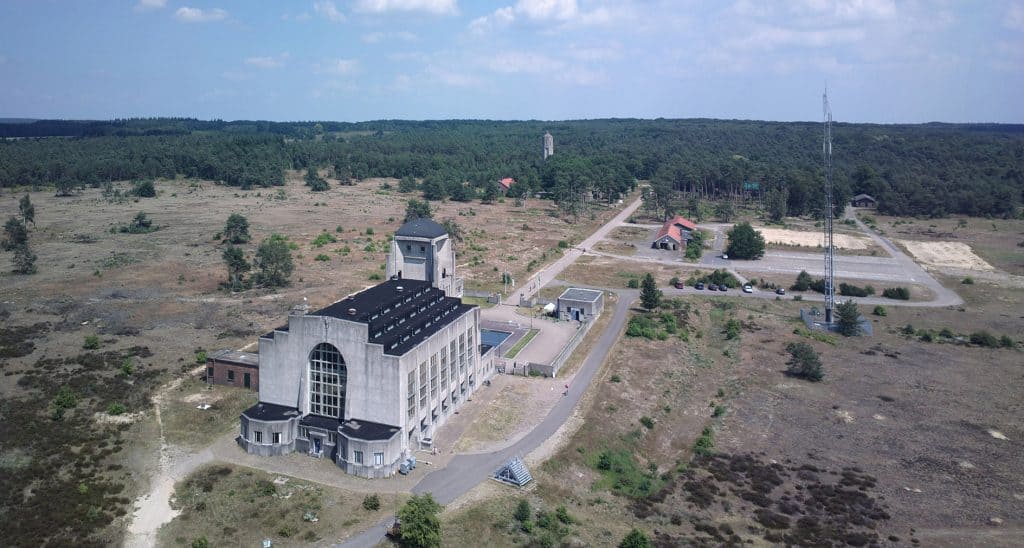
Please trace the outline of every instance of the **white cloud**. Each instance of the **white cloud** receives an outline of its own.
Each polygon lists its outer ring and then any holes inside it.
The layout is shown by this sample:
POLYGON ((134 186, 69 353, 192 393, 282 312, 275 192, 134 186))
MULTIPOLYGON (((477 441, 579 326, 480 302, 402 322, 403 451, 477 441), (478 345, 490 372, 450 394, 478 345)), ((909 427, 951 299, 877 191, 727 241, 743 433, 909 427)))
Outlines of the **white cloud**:
POLYGON ((333 1, 329 0, 319 0, 314 3, 314 11, 319 15, 331 22, 337 23, 344 22, 346 19, 343 13, 339 11, 333 1))
POLYGON ((262 69, 274 69, 283 67, 289 57, 289 53, 285 52, 275 56, 266 56, 250 57, 245 60, 245 64, 262 69))
POLYGON ((881 20, 894 18, 897 14, 897 8, 894 0, 801 0, 803 1, 790 3, 790 10, 803 16, 809 12, 818 15, 832 16, 837 19, 845 21, 872 19, 877 19, 881 20))
POLYGON ((621 59, 622 55, 621 49, 621 45, 613 42, 606 46, 586 47, 577 46, 576 44, 570 44, 566 52, 567 55, 577 60, 589 62, 603 62, 621 59))
POLYGON ((860 28, 844 28, 824 30, 798 30, 780 27, 768 26, 759 28, 751 32, 746 33, 742 38, 732 39, 726 43, 727 47, 740 50, 766 50, 784 46, 791 46, 811 48, 818 48, 832 46, 838 44, 862 41, 865 37, 865 31, 860 28))
POLYGON ((219 8, 212 8, 208 10, 204 10, 199 8, 185 7, 181 7, 175 13, 174 17, 181 22, 192 23, 200 23, 220 21, 226 19, 229 14, 226 10, 219 8))
POLYGON ((488 15, 472 20, 468 27, 471 33, 479 35, 507 26, 518 20, 524 20, 537 24, 586 25, 605 25, 624 18, 630 9, 625 5, 616 7, 614 11, 605 7, 598 7, 591 11, 580 11, 576 0, 519 0, 515 5, 502 7, 488 15))
POLYGON ((426 74, 430 79, 452 87, 472 87, 481 85, 482 81, 479 77, 459 72, 453 71, 433 65, 429 65, 426 69, 426 74))
POLYGON ((331 59, 314 65, 314 69, 317 73, 341 75, 352 73, 358 66, 358 61, 354 59, 331 59))
POLYGON ((534 74, 554 72, 563 68, 565 63, 542 54, 527 52, 505 51, 489 57, 486 62, 488 68, 493 71, 503 73, 527 73, 534 74))
POLYGON ((1013 3, 1009 5, 1002 24, 1007 28, 1019 31, 1024 31, 1024 4, 1018 3, 1013 3))
POLYGON ((358 0, 355 5, 355 10, 360 12, 367 13, 408 12, 422 12, 440 15, 454 15, 459 13, 456 0, 358 0))
POLYGON ((364 43, 373 44, 379 43, 389 39, 393 40, 410 41, 414 41, 418 38, 414 33, 403 31, 399 31, 395 32, 373 32, 362 35, 362 40, 364 43))
POLYGON ((133 9, 138 12, 145 11, 155 10, 160 9, 166 7, 167 0, 139 0, 133 9))

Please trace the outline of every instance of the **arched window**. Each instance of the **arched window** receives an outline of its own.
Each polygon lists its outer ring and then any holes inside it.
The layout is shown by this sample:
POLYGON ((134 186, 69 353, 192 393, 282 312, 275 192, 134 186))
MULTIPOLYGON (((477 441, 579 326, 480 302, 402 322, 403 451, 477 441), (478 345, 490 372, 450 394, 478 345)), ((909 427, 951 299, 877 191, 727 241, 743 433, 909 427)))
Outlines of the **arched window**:
POLYGON ((321 343, 314 348, 309 357, 310 381, 309 393, 310 399, 310 413, 327 417, 343 419, 347 379, 347 370, 343 357, 335 347, 327 343, 321 343))

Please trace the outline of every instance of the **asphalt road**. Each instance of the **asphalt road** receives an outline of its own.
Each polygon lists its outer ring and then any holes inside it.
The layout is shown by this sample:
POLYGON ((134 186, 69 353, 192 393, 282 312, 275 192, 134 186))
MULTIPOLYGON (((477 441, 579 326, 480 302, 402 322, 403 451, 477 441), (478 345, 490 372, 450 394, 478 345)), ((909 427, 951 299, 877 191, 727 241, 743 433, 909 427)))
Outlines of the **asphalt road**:
MULTIPOLYGON (((573 412, 583 394, 599 370, 603 361, 618 338, 627 319, 630 306, 639 296, 638 290, 617 290, 618 300, 611 321, 585 359, 566 395, 551 410, 541 423, 510 447, 492 452, 455 456, 445 468, 427 474, 413 489, 413 494, 429 493, 441 504, 448 504, 480 483, 489 479, 494 472, 511 457, 527 455, 556 433, 573 412)), ((357 548, 374 546, 383 539, 387 527, 392 522, 390 518, 338 545, 343 548, 357 548)))

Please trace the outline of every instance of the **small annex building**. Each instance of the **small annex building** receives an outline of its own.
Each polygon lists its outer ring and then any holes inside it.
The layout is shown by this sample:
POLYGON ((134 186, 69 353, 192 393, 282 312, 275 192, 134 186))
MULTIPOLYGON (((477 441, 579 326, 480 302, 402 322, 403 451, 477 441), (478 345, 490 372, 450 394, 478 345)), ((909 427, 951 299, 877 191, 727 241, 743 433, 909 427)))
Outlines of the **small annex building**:
POLYGON ((652 244, 652 248, 658 249, 675 250, 685 249, 687 242, 692 239, 692 232, 697 230, 697 225, 691 221, 681 216, 677 215, 663 224, 662 228, 658 231, 652 244))
POLYGON ((206 380, 208 384, 212 384, 239 387, 256 391, 259 391, 259 355, 254 353, 237 351, 225 349, 207 355, 207 363, 206 380))
POLYGON ((851 206, 859 208, 874 208, 877 206, 877 202, 872 196, 862 193, 855 196, 851 199, 851 206))
POLYGON ((579 288, 569 288, 560 295, 557 300, 557 313, 560 320, 590 321, 597 317, 603 310, 603 300, 604 296, 603 291, 579 288))
POLYGON ((513 185, 516 184, 516 179, 509 177, 499 179, 498 186, 502 193, 507 194, 513 185))
POLYGON ((259 403, 241 413, 238 444, 249 453, 268 456, 297 452, 331 460, 347 473, 373 479, 394 475, 422 444, 430 444, 436 432, 496 370, 493 349, 480 344, 479 307, 461 303, 461 280, 454 276, 454 254, 443 227, 430 219, 419 219, 405 223, 395 236, 388 268, 392 278, 313 312, 304 305, 293 308, 285 325, 259 337, 259 403))

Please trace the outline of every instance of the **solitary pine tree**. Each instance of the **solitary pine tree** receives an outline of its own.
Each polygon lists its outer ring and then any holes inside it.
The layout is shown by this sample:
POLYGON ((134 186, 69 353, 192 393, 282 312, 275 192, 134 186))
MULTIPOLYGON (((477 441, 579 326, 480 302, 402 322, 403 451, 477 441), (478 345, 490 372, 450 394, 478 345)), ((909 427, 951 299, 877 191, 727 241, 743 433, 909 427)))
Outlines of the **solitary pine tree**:
POLYGON ((430 219, 432 214, 429 202, 415 199, 410 199, 407 204, 405 219, 405 222, 420 218, 425 218, 430 219))
POLYGON ((802 341, 789 343, 786 348, 791 357, 787 364, 788 366, 787 373, 794 376, 817 382, 821 380, 824 374, 822 364, 819 356, 811 345, 802 341))
POLYGON ((310 187, 312 191, 316 192, 325 191, 330 188, 328 183, 326 180, 319 176, 317 169, 313 167, 308 167, 305 177, 305 184, 310 187))
POLYGON ((731 259, 757 259, 763 256, 765 249, 765 241, 763 235, 752 227, 749 222, 744 222, 736 225, 727 232, 728 238, 727 253, 731 259))
POLYGON ((35 214, 35 210, 34 206, 31 202, 29 195, 26 192, 25 196, 20 199, 19 204, 19 208, 20 214, 25 225, 31 224, 35 226, 34 216, 35 214))
POLYGON ((802 270, 798 275, 794 283, 790 288, 791 290, 798 291, 806 291, 812 287, 814 280, 810 274, 806 270, 802 270))
POLYGON ((861 334, 860 315, 855 302, 851 299, 840 304, 836 309, 838 332, 845 336, 856 336, 861 334))
POLYGON ((226 223, 223 233, 225 241, 232 244, 241 244, 249 242, 251 239, 249 232, 249 224, 247 218, 237 213, 233 213, 229 217, 226 223))
POLYGON ((227 285, 233 291, 240 291, 246 288, 245 274, 251 269, 251 266, 245 258, 242 250, 238 247, 230 246, 223 251, 223 258, 227 267, 228 273, 228 280, 227 285))
POLYGON ((641 302, 643 307, 649 310, 653 310, 659 306, 662 293, 657 287, 655 280, 651 273, 646 273, 641 284, 641 302))
POLYGON ((32 274, 37 271, 35 265, 36 255, 30 251, 28 244, 28 230, 23 221, 13 216, 6 222, 4 229, 5 233, 5 238, 0 244, 3 250, 8 251, 12 251, 14 255, 13 260, 15 267, 14 272, 21 274, 32 274))
POLYGON ((268 287, 282 287, 288 285, 288 280, 294 268, 289 248, 285 237, 279 234, 273 234, 259 245, 254 262, 259 270, 258 276, 259 282, 268 287))
POLYGON ((438 515, 442 508, 432 497, 430 493, 412 496, 398 512, 400 523, 400 543, 402 547, 417 548, 435 548, 441 546, 441 525, 438 515))

